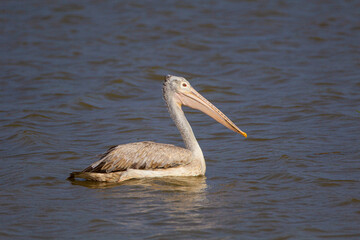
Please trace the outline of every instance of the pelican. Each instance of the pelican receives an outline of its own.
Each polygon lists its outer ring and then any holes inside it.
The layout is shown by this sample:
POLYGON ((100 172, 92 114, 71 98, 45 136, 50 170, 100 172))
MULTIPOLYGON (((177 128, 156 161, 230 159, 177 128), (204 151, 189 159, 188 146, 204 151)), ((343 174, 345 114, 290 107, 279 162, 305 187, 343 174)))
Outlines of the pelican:
POLYGON ((178 147, 170 144, 157 143, 149 141, 131 143, 114 146, 110 148, 102 155, 98 161, 92 164, 80 172, 71 172, 69 179, 81 178, 89 180, 107 182, 121 182, 129 179, 155 177, 190 176, 198 176, 205 175, 206 167, 205 160, 201 149, 195 137, 191 127, 182 110, 182 105, 190 107, 199 110, 208 115, 229 129, 237 133, 241 134, 246 138, 247 134, 239 129, 232 121, 217 108, 195 90, 185 78, 176 76, 167 75, 163 84, 163 95, 169 111, 170 115, 179 131, 185 144, 185 148, 178 147))

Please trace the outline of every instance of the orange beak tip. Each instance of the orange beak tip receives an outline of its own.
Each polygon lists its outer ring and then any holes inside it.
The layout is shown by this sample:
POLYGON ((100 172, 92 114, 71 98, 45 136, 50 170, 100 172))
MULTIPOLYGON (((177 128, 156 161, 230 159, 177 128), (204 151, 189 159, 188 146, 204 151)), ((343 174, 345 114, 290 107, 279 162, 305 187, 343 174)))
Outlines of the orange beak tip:
POLYGON ((247 134, 245 132, 241 132, 242 135, 246 138, 247 138, 247 134))

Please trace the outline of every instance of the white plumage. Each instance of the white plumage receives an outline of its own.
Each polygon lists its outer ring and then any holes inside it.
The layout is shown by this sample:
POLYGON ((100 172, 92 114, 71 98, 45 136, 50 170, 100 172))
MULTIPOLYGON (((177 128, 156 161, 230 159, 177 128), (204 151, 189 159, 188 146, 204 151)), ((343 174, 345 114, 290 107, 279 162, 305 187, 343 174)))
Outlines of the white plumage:
POLYGON ((228 128, 247 137, 246 133, 242 131, 228 118, 218 109, 191 87, 190 83, 185 78, 168 75, 163 85, 163 94, 171 116, 174 122, 181 134, 186 147, 186 149, 169 144, 157 143, 148 141, 124 144, 112 147, 100 157, 100 160, 92 164, 81 172, 74 172, 70 174, 70 179, 79 178, 84 178, 90 180, 112 182, 119 182, 134 178, 156 177, 179 176, 195 176, 204 175, 206 170, 205 160, 202 151, 182 110, 181 106, 185 105, 200 110, 207 114, 228 128))

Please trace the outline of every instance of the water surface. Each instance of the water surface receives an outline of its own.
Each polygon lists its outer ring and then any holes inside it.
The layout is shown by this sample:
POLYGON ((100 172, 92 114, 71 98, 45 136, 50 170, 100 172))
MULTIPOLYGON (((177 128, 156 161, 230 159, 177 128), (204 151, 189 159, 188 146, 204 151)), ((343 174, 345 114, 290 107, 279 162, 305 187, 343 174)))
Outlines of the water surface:
POLYGON ((2 1, 0 12, 0 157, 1 161, 0 178, 0 239, 80 239, 170 239, 359 239, 360 209, 360 94, 360 14, 358 1, 285 2, 281 1, 164 1, 160 3, 124 1, 2 1), (249 135, 247 139, 235 134, 196 110, 184 109, 203 150, 207 164, 207 177, 134 180, 119 184, 65 181, 69 172, 82 170, 111 145, 146 140, 183 145, 180 135, 169 117, 161 95, 162 82, 166 74, 185 76, 196 89, 212 102, 249 135))

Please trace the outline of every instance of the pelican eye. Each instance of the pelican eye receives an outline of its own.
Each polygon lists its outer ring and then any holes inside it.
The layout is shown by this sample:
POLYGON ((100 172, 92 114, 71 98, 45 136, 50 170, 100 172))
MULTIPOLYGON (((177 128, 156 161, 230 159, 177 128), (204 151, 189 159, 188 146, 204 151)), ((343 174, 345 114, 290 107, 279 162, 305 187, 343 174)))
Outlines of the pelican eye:
POLYGON ((187 87, 188 85, 186 83, 182 83, 182 87, 187 87))

